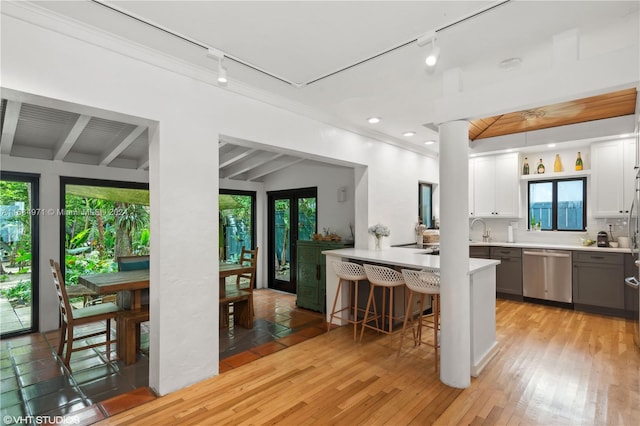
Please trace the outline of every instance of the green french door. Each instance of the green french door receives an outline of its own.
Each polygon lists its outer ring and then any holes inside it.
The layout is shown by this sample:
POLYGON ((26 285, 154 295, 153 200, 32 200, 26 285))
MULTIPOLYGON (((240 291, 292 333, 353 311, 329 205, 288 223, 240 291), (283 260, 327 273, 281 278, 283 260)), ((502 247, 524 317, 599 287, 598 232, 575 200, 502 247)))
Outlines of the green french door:
POLYGON ((297 289, 296 277, 297 257, 297 240, 311 240, 313 234, 317 232, 317 188, 308 188, 268 192, 268 252, 269 266, 268 287, 274 289, 295 294, 297 289))
POLYGON ((41 211, 38 201, 38 188, 39 176, 31 174, 2 172, 0 176, 0 319, 1 335, 5 337, 38 331, 38 252, 38 224, 41 215, 53 215, 57 212, 52 209, 41 211))

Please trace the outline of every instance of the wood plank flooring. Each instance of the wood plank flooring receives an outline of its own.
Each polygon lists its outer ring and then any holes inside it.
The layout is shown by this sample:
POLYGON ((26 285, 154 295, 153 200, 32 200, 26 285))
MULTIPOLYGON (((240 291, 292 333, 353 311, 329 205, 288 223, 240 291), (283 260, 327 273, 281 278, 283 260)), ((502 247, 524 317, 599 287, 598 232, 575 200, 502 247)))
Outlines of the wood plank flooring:
POLYGON ((500 351, 470 388, 462 390, 444 386, 434 370, 433 348, 423 346, 415 349, 407 340, 400 357, 395 356, 400 334, 394 334, 394 349, 389 348, 389 337, 366 331, 362 344, 354 343, 351 326, 342 327, 228 372, 104 420, 99 425, 145 425, 149 424, 210 425, 320 425, 333 424, 358 425, 501 424, 548 425, 552 424, 619 425, 637 425, 640 418, 640 349, 634 346, 630 321, 538 305, 499 300, 497 304, 497 326, 500 351))

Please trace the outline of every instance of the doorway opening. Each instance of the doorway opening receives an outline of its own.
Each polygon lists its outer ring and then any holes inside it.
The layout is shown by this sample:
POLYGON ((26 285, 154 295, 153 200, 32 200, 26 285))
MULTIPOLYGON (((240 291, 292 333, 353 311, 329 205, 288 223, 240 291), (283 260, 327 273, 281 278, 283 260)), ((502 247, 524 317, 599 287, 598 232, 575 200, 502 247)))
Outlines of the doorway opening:
POLYGON ((317 187, 307 188, 267 192, 268 202, 268 287, 274 289, 294 294, 297 290, 296 274, 297 260, 297 240, 311 240, 314 233, 317 233, 317 187))

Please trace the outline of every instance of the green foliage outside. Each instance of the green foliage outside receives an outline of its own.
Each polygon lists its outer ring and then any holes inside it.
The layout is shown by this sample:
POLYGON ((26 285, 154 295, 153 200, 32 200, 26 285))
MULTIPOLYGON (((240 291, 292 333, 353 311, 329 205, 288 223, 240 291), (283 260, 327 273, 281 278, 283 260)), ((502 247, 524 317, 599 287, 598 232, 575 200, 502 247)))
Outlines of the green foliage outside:
POLYGON ((0 294, 8 300, 13 306, 22 305, 30 305, 31 301, 31 281, 20 281, 19 283, 12 287, 0 290, 0 294))
POLYGON ((121 200, 127 200, 148 203, 148 192, 135 189, 113 188, 67 185, 65 216, 66 245, 67 251, 65 261, 66 266, 65 277, 67 285, 77 284, 80 275, 117 271, 116 260, 118 256, 141 255, 149 254, 150 221, 148 205, 130 203, 121 200))

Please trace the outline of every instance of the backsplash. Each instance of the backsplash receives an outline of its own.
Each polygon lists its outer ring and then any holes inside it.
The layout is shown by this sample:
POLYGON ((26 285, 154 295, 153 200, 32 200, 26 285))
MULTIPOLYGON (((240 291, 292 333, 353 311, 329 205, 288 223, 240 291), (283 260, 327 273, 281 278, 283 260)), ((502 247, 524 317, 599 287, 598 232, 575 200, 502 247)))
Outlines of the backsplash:
MULTIPOLYGON (((608 224, 612 224, 612 232, 614 239, 627 235, 627 223, 626 219, 619 218, 613 219, 603 219, 587 218, 587 232, 563 231, 528 231, 526 218, 518 219, 506 219, 488 218, 484 220, 491 236, 491 241, 506 242, 508 234, 508 226, 513 225, 514 242, 560 244, 577 245, 581 244, 580 238, 595 240, 598 232, 603 231, 609 232, 608 224)), ((482 224, 476 223, 470 231, 470 237, 472 241, 482 241, 482 224)), ((468 219, 470 224, 473 219, 468 219)))

